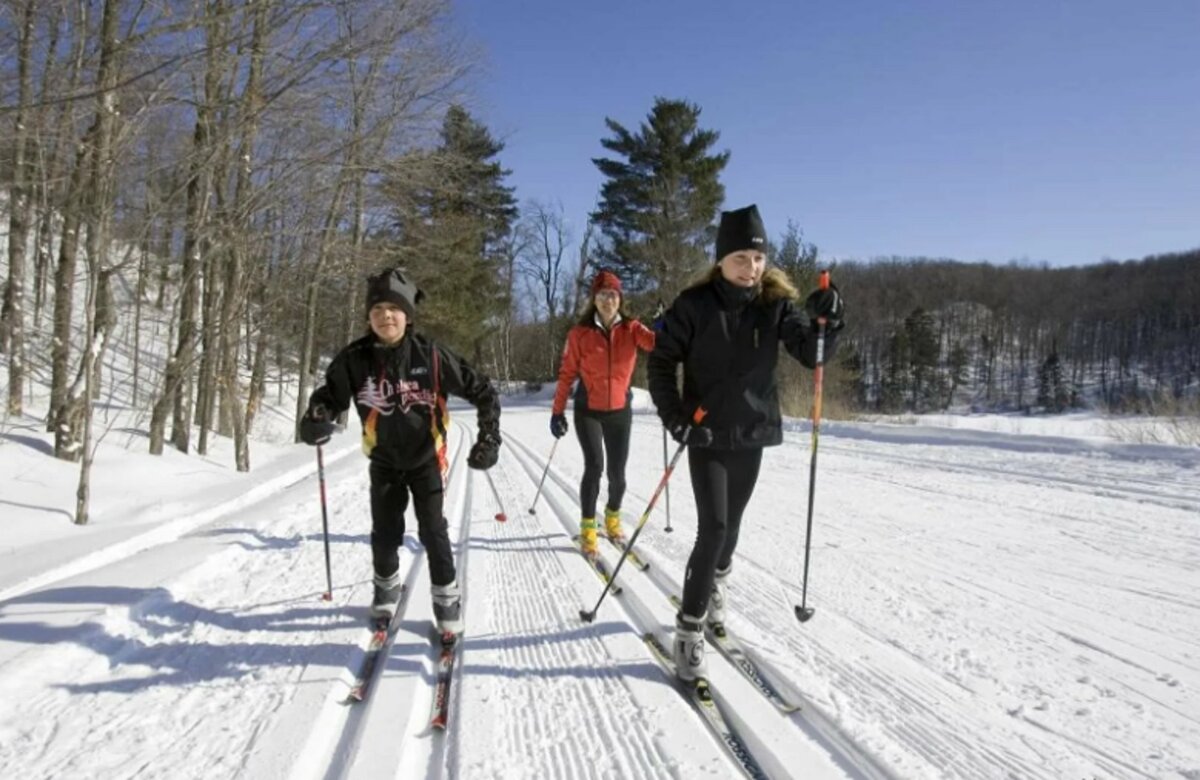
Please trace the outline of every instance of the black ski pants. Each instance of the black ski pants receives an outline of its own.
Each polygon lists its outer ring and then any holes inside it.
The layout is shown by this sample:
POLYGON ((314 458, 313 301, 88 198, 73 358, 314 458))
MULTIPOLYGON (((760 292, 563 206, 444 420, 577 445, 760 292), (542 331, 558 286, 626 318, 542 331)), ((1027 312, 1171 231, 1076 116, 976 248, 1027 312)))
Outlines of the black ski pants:
POLYGON ((689 448, 688 457, 691 480, 698 516, 697 538, 686 568, 683 592, 682 613, 698 618, 706 614, 716 571, 730 568, 737 544, 742 516, 756 484, 762 459, 762 448, 732 451, 689 448))
POLYGON ((405 534, 405 512, 408 506, 410 492, 418 527, 418 538, 425 548, 433 585, 446 585, 455 581, 456 573, 446 520, 443 514, 444 487, 437 459, 431 457, 427 463, 410 470, 400 470, 374 462, 369 467, 372 522, 371 542, 374 571, 380 577, 389 577, 399 569, 398 552, 405 534))
POLYGON ((580 488, 580 509, 583 517, 595 517, 601 475, 605 466, 605 454, 607 450, 608 509, 619 510, 626 490, 625 468, 628 457, 632 420, 631 410, 628 406, 624 409, 613 411, 576 411, 574 418, 575 428, 584 456, 585 466, 580 488))

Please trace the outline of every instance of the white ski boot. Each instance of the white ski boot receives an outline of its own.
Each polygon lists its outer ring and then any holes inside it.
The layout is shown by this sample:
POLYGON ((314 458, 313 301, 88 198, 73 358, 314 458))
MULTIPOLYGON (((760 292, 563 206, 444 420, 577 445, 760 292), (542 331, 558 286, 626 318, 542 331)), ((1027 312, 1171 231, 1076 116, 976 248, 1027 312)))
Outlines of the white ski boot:
POLYGON ((370 612, 372 617, 389 620, 395 615, 402 589, 402 584, 399 569, 392 576, 382 578, 377 572, 374 576, 374 594, 370 612))
POLYGON ((461 592, 456 580, 448 585, 432 585, 432 591, 434 616, 438 631, 443 634, 448 633, 461 634, 464 627, 462 617, 461 592))
POLYGON ((704 617, 696 618, 679 612, 676 621, 676 629, 672 646, 672 653, 677 675, 681 680, 692 682, 708 678, 705 654, 704 617))

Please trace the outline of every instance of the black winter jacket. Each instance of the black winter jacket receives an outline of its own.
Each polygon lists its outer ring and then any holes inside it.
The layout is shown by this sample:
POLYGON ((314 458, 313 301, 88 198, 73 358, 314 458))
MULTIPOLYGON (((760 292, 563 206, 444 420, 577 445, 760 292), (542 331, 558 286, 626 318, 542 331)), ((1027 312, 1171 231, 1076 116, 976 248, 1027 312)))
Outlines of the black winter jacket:
MULTIPOLYGON (((789 354, 811 369, 816 363, 817 334, 802 306, 795 303, 769 274, 760 290, 738 287, 720 278, 687 289, 678 296, 666 314, 648 363, 649 390, 660 417, 668 427, 680 420, 689 420, 695 409, 703 404, 708 413, 703 422, 715 434, 710 449, 735 450, 777 445, 783 441, 776 372, 778 345, 782 342, 789 354), (676 365, 684 365, 682 399, 677 385, 676 365)), ((832 358, 836 345, 836 333, 826 332, 824 360, 832 358)))
POLYGON ((446 467, 446 435, 450 419, 446 404, 448 394, 464 398, 476 407, 479 431, 493 436, 500 442, 499 426, 500 408, 498 395, 487 379, 450 351, 411 331, 397 345, 385 346, 370 334, 351 343, 337 354, 327 369, 325 384, 312 394, 306 414, 311 416, 313 408, 318 404, 336 414, 346 409, 353 399, 362 423, 363 450, 374 463, 403 470, 413 469, 437 456, 444 474, 446 467))

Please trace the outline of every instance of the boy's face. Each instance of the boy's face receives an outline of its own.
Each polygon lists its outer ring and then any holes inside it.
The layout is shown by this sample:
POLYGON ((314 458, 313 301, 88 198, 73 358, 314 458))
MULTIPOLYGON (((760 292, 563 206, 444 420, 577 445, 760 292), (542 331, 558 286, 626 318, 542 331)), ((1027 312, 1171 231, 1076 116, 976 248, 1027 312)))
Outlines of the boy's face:
POLYGON ((380 341, 386 344, 392 344, 401 340, 405 334, 407 323, 407 317, 404 311, 399 305, 389 302, 382 302, 374 305, 370 310, 369 315, 371 329, 380 341))

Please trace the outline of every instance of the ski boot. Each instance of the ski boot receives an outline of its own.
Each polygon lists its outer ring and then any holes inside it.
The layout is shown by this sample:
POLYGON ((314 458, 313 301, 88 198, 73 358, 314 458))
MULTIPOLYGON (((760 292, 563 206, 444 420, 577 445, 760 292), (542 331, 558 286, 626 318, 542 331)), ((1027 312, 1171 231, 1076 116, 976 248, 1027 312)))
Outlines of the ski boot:
POLYGON ((618 544, 624 544, 625 538, 621 523, 620 510, 605 507, 605 526, 606 534, 611 541, 618 544))
POLYGON ((370 613, 373 618, 382 619, 390 621, 395 614, 402 590, 402 585, 399 570, 388 577, 383 577, 377 573, 374 576, 374 593, 370 613))
POLYGON ((704 617, 696 618, 678 612, 676 620, 676 629, 672 646, 672 653, 677 675, 680 679, 689 682, 695 682, 707 679, 707 668, 705 656, 704 617))
POLYGON ((597 524, 594 517, 586 517, 581 519, 580 532, 580 545, 582 553, 592 559, 598 556, 598 547, 597 524))
POLYGON ((437 630, 443 634, 449 633, 457 635, 463 631, 461 593, 456 581, 446 585, 432 585, 433 609, 437 630))

